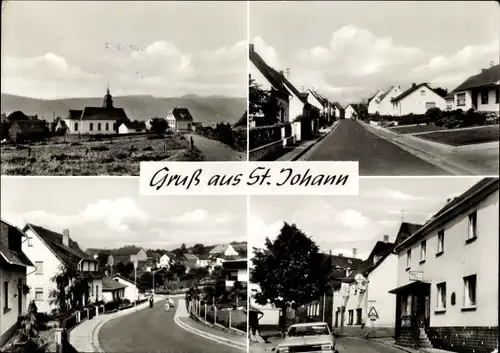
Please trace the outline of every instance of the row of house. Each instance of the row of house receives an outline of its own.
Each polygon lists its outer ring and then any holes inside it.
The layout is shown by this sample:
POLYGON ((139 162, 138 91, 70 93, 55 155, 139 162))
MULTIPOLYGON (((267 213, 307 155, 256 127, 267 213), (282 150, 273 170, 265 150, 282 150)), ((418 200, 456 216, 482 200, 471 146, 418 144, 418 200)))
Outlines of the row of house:
POLYGON ((375 115, 399 116, 411 114, 425 114, 428 109, 433 108, 438 108, 441 110, 452 110, 461 109, 464 111, 471 109, 485 113, 492 113, 498 115, 499 109, 500 65, 496 65, 486 69, 482 69, 481 73, 470 77, 444 97, 431 87, 428 83, 413 84, 408 88, 403 91, 400 85, 395 85, 387 89, 379 89, 373 96, 368 99, 368 114, 375 115))
MULTIPOLYGON (((275 101, 276 109, 276 120, 278 123, 285 124, 291 123, 302 117, 318 120, 321 116, 327 124, 341 117, 343 109, 338 103, 332 102, 318 92, 313 89, 306 89, 298 90, 292 83, 284 72, 275 69, 266 63, 260 55, 256 52, 253 44, 249 44, 249 59, 252 64, 250 68, 250 79, 255 81, 265 90, 270 92, 271 100, 275 101)), ((250 116, 250 127, 259 126, 259 120, 264 116, 250 116)), ((318 125, 319 121, 311 123, 318 125)))
MULTIPOLYGON (((335 274, 331 292, 297 311, 297 316, 303 315, 305 320, 317 320, 329 322, 334 331, 350 335, 382 337, 394 337, 399 345, 427 348, 432 347, 462 353, 489 353, 498 347, 499 211, 499 178, 485 178, 457 197, 449 200, 423 225, 403 221, 393 243, 387 235, 375 244, 370 254, 365 260, 327 255, 331 259, 335 274)), ((251 305, 263 313, 259 326, 277 326, 280 314, 279 310, 270 305, 260 306, 251 299, 251 305)), ((252 298, 259 290, 258 286, 251 284, 252 298)))

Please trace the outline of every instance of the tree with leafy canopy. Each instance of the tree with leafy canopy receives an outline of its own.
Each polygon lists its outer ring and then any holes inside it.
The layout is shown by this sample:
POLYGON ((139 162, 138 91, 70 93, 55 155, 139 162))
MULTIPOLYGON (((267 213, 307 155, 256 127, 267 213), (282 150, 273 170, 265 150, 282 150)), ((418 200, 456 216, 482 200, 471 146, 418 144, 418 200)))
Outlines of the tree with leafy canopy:
POLYGON ((205 248, 203 244, 197 243, 199 244, 195 244, 192 248, 192 253, 196 255, 203 255, 205 252, 205 248))
MULTIPOLYGON (((281 309, 283 316, 286 311, 287 306, 293 304, 297 306, 305 305, 316 299, 327 290, 328 281, 330 273, 330 267, 324 259, 316 243, 303 232, 294 224, 284 223, 276 240, 272 241, 266 238, 265 249, 254 249, 254 257, 253 261, 254 267, 251 272, 252 281, 260 286, 261 291, 255 295, 255 299, 258 304, 263 305, 270 303, 281 309)), ((281 320, 282 327, 284 331, 285 320, 281 320)))
POLYGON ((241 282, 237 281, 236 280, 230 290, 228 297, 233 302, 236 309, 239 307, 240 301, 244 299, 245 297, 246 291, 241 282))
POLYGON ((249 114, 251 115, 260 114, 264 114, 264 109, 266 104, 269 100, 269 92, 261 88, 261 87, 249 74, 249 114))

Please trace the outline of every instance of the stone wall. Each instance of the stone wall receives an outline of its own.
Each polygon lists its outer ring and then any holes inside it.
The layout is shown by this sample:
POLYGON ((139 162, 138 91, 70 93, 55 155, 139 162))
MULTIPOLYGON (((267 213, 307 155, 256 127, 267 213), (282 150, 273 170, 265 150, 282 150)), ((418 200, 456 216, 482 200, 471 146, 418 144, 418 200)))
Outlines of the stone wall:
POLYGON ((434 348, 448 350, 459 353, 490 353, 498 347, 498 327, 431 327, 428 333, 428 337, 434 348))

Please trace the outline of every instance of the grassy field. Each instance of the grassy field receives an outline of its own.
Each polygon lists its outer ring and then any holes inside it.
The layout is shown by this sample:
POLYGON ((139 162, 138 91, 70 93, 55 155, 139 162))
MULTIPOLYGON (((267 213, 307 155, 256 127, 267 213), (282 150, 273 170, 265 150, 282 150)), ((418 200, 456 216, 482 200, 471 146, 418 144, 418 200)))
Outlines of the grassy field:
POLYGON ((420 133, 436 131, 444 130, 447 128, 443 126, 441 127, 436 126, 429 124, 431 125, 417 125, 407 126, 391 127, 390 129, 400 134, 407 134, 420 133))
POLYGON ((459 130, 443 132, 437 132, 418 135, 419 138, 423 138, 432 141, 446 144, 454 146, 459 146, 491 142, 499 141, 499 126, 497 125, 490 126, 474 129, 459 130))
POLYGON ((59 143, 52 141, 29 145, 5 145, 1 147, 1 175, 47 175, 68 176, 125 175, 139 176, 140 161, 161 161, 165 160, 180 161, 204 161, 203 155, 197 148, 191 149, 189 141, 178 136, 162 137, 135 136, 95 141, 90 141, 59 143))

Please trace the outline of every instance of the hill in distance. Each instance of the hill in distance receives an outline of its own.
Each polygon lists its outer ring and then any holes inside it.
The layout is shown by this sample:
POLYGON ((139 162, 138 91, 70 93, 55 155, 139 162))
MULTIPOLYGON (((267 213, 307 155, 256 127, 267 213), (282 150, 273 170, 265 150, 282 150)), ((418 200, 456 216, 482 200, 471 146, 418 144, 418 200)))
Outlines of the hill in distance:
MULTIPOLYGON (((205 96, 189 95, 178 97, 168 97, 164 98, 145 95, 135 96, 113 96, 114 107, 124 108, 130 120, 145 121, 153 117, 164 117, 171 108, 178 107, 185 107, 190 111, 194 121, 208 125, 219 122, 224 122, 232 124, 238 121, 246 109, 246 98, 240 98, 217 96, 205 96)), ((45 119, 50 122, 54 117, 67 117, 69 109, 82 109, 87 106, 101 107, 104 97, 88 98, 70 98, 46 100, 1 93, 1 111, 7 114, 17 110, 21 111, 28 115, 38 115, 40 119, 45 119)))

